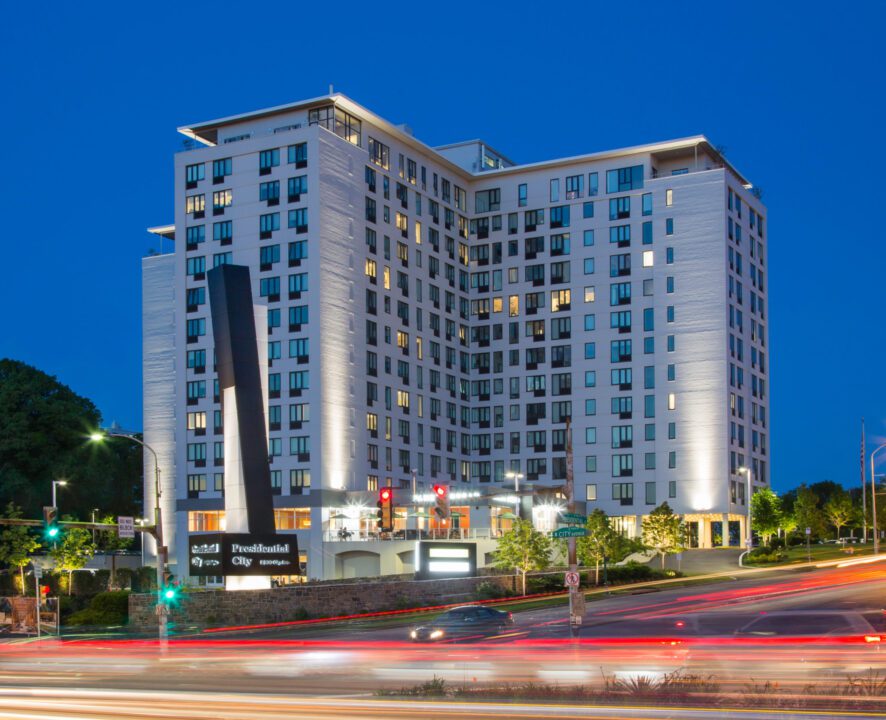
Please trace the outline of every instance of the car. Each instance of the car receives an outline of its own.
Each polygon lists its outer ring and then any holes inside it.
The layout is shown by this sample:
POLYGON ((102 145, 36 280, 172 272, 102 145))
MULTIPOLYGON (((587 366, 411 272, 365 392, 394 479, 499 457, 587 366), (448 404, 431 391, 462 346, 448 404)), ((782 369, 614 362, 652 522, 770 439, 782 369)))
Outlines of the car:
POLYGON ((751 637, 809 637, 820 638, 840 636, 863 636, 871 642, 879 641, 879 633, 864 615, 858 612, 830 610, 792 610, 767 612, 761 614, 750 622, 735 631, 736 636, 751 637))
POLYGON ((481 605, 466 605, 449 609, 435 618, 412 628, 409 637, 415 642, 439 642, 457 639, 470 639, 498 635, 514 625, 512 613, 481 605))

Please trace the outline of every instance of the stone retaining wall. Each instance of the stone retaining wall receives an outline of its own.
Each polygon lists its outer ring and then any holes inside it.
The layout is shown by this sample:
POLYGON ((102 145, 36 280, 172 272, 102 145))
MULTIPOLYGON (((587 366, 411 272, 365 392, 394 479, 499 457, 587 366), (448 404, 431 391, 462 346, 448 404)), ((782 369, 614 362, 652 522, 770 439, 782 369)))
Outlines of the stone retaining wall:
MULTIPOLYGON (((514 575, 418 581, 412 580, 385 581, 373 579, 317 584, 306 584, 266 590, 246 590, 233 592, 206 590, 182 593, 178 607, 171 611, 170 622, 180 625, 220 626, 277 622, 314 617, 354 614, 432 605, 474 601, 477 584, 485 582, 510 591, 515 591, 514 575)), ((156 594, 131 594, 129 598, 129 622, 132 627, 147 627, 156 625, 155 605, 156 594)))

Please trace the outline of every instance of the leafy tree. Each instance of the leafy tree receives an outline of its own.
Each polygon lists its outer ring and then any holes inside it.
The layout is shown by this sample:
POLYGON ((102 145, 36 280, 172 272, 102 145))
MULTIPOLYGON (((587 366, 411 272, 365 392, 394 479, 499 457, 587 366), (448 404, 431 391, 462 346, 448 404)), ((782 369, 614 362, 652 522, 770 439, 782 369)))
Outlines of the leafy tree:
POLYGON ((577 538, 576 547, 578 559, 581 565, 595 565, 595 584, 599 584, 599 573, 600 565, 605 559, 616 562, 622 559, 631 549, 630 541, 611 527, 609 518, 603 510, 595 509, 587 518, 586 526, 587 536, 577 538))
POLYGON ((679 516, 675 515, 666 501, 653 510, 642 522, 643 539, 646 544, 657 551, 660 555, 663 570, 666 555, 682 552, 685 531, 683 523, 679 516))
POLYGON ((82 569, 95 554, 95 545, 92 540, 91 532, 82 528, 70 528, 65 531, 60 541, 50 549, 50 554, 55 564, 55 572, 68 572, 68 595, 72 593, 72 577, 75 570, 82 569))
MULTIPOLYGON (((96 542, 96 549, 111 554, 111 570, 109 580, 109 590, 116 589, 116 551, 128 549, 135 541, 131 538, 121 538, 116 528, 111 530, 103 530, 98 532, 96 542)), ((108 524, 115 524, 117 519, 113 516, 109 515, 99 521, 108 524)))
POLYGON ((552 544, 549 537, 536 529, 530 521, 516 519, 512 529, 503 534, 499 539, 494 562, 495 566, 502 569, 515 569, 522 577, 522 594, 526 595, 526 574, 532 570, 541 570, 549 566, 552 549, 552 544))
POLYGON ((49 504, 51 481, 65 476, 69 481, 69 485, 59 492, 59 504, 66 511, 85 518, 91 508, 99 506, 120 514, 137 515, 141 500, 142 450, 136 443, 124 442, 88 443, 85 438, 100 425, 100 413, 91 401, 77 394, 54 377, 24 363, 9 359, 0 359, 0 504, 16 501, 26 518, 40 518, 42 506, 49 504))
MULTIPOLYGON (((27 526, 17 525, 5 525, 0 530, 0 563, 7 565, 10 569, 18 568, 20 574, 22 594, 26 594, 25 589, 24 568, 31 560, 31 555, 40 547, 40 543, 31 533, 27 526)), ((14 503, 9 502, 4 516, 11 519, 20 518, 22 514, 20 509, 14 503)))
POLYGON ((823 511, 828 520, 835 528, 836 534, 836 538, 839 539, 841 529, 852 521, 855 514, 851 498, 841 487, 839 490, 832 493, 829 499, 824 504, 823 511))
POLYGON ((751 509, 752 527, 761 537, 764 544, 768 544, 772 535, 776 533, 782 522, 783 517, 780 498, 770 488, 763 488, 754 493, 751 500, 751 509))
POLYGON ((816 493, 802 484, 797 490, 793 510, 793 514, 797 529, 802 529, 805 535, 805 528, 810 528, 812 535, 819 536, 824 533, 825 525, 824 514, 819 506, 819 499, 816 493))

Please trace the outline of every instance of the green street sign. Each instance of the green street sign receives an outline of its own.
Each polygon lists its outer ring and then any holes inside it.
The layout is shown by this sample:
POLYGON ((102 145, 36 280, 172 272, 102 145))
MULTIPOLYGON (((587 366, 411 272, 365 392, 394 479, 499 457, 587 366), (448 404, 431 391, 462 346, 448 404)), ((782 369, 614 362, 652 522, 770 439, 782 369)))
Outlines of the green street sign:
POLYGON ((564 522, 571 523, 579 523, 583 525, 587 522, 587 517, 583 515, 574 513, 561 513, 561 517, 564 522))
POLYGON ((580 537, 586 536, 587 532, 585 528, 581 527, 564 527, 553 531, 552 533, 552 537, 557 538, 580 537))

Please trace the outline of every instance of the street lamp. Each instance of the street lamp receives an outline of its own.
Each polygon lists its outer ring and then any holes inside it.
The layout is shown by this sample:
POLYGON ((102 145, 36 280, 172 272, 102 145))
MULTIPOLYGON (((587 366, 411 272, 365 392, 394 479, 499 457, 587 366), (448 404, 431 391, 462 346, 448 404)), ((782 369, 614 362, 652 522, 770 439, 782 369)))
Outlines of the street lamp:
POLYGON ((746 496, 747 518, 747 550, 749 553, 752 548, 752 513, 751 508, 752 486, 752 471, 750 467, 742 466, 737 469, 739 474, 744 473, 747 475, 747 491, 746 496))
POLYGON ((101 442, 108 438, 126 438, 140 445, 151 453, 154 463, 155 498, 154 517, 154 535, 157 553, 157 586, 158 602, 157 607, 159 640, 164 644, 168 634, 168 608, 163 599, 164 580, 168 572, 168 552, 163 543, 163 534, 160 499, 161 495, 160 470, 157 454, 152 447, 133 434, 119 432, 101 431, 90 434, 89 439, 94 442, 101 442))
POLYGON ((57 509, 57 487, 60 486, 64 487, 67 486, 67 480, 64 479, 52 480, 52 506, 57 509))
POLYGON ((870 458, 871 466, 872 503, 872 521, 874 537, 874 553, 879 554, 879 531, 877 518, 876 499, 875 457, 878 452, 886 447, 885 442, 872 451, 870 458))
POLYGON ((519 481, 524 478, 524 474, 516 471, 510 471, 504 474, 507 479, 513 479, 515 483, 515 494, 517 498, 515 503, 516 509, 516 514, 519 519, 521 516, 520 507, 521 505, 519 493, 519 481))

